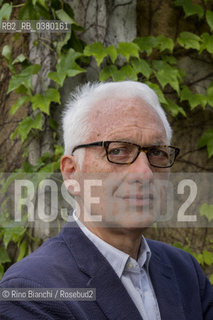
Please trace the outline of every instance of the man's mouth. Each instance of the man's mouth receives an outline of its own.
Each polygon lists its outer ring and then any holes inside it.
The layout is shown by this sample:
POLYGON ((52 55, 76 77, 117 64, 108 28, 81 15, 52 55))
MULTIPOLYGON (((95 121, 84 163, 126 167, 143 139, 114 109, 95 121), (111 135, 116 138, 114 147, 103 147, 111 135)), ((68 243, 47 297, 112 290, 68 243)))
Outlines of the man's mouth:
POLYGON ((150 205, 150 204, 153 200, 154 199, 153 194, 128 194, 120 197, 117 197, 125 201, 128 205, 141 206, 146 206, 146 207, 150 205))

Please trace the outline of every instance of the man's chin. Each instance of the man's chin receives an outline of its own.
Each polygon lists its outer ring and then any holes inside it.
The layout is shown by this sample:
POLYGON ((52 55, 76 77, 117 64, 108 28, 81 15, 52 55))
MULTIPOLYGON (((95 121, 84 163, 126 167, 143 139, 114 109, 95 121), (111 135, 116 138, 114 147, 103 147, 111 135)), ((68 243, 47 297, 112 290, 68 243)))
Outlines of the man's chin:
POLYGON ((112 215, 111 216, 109 220, 109 215, 106 215, 106 219, 105 217, 102 222, 105 227, 123 228, 128 229, 142 229, 150 227, 156 220, 156 218, 153 213, 148 210, 141 210, 141 208, 135 208, 134 213, 133 210, 125 212, 119 215, 118 214, 112 215))
POLYGON ((103 210, 103 208, 98 208, 101 210, 93 211, 89 216, 86 210, 82 216, 81 214, 81 220, 84 224, 91 225, 98 227, 109 228, 115 228, 138 229, 142 229, 150 227, 157 219, 154 213, 153 209, 146 205, 140 205, 142 204, 136 205, 131 204, 125 207, 121 208, 115 205, 103 210))

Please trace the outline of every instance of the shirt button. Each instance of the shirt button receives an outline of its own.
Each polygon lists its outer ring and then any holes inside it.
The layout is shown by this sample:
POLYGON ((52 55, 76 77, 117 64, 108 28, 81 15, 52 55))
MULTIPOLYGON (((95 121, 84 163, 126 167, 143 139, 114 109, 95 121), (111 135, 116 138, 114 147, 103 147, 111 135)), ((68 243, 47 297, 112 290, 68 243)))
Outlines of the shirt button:
POLYGON ((132 269, 134 266, 130 261, 128 264, 128 268, 132 269))

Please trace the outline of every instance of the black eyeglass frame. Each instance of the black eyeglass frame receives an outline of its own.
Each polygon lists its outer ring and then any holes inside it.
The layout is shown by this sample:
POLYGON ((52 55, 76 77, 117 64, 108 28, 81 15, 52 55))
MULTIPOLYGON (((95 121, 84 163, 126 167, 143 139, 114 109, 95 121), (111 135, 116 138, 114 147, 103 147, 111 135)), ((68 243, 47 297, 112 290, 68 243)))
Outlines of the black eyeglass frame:
POLYGON ((180 151, 180 149, 179 148, 168 145, 155 145, 151 146, 143 147, 134 143, 133 143, 126 141, 112 140, 114 141, 100 141, 87 144, 77 145, 79 146, 74 147, 72 151, 72 156, 77 149, 91 147, 97 146, 104 147, 106 152, 107 160, 111 163, 122 165, 132 164, 138 157, 141 152, 145 152, 147 154, 147 158, 151 166, 159 168, 168 168, 172 167, 180 151), (108 156, 108 150, 110 143, 127 143, 135 146, 138 148, 138 152, 135 157, 131 162, 125 163, 120 163, 113 161, 110 160, 108 156), (151 164, 149 159, 148 152, 149 150, 154 148, 155 147, 167 147, 171 148, 175 150, 174 160, 173 160, 172 164, 169 165, 165 167, 166 166, 158 166, 151 164))

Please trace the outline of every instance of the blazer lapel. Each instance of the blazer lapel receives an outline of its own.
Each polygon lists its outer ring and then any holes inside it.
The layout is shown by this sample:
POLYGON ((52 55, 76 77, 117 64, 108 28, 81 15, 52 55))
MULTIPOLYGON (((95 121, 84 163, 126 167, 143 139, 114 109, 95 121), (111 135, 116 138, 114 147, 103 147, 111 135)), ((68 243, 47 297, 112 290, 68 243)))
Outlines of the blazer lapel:
POLYGON ((142 318, 132 299, 131 299, 121 281, 113 269, 108 262, 95 246, 84 234, 77 225, 77 224, 73 222, 65 225, 61 233, 62 236, 69 247, 80 270, 88 275, 90 279, 87 284, 87 287, 94 288, 96 289, 96 302, 109 320, 142 320, 142 318))
POLYGON ((118 277, 115 273, 113 269, 106 264, 103 265, 103 266, 92 279, 88 282, 88 286, 96 288, 96 300, 100 307, 106 315, 110 320, 141 320, 142 318, 140 314, 135 305, 128 294, 122 283, 118 277))
POLYGON ((152 246, 152 245, 148 240, 152 254, 150 261, 150 275, 155 293, 157 298, 158 303, 162 320, 186 320, 181 299, 181 296, 177 282, 174 271, 171 265, 165 264, 162 262, 160 256, 152 246))

